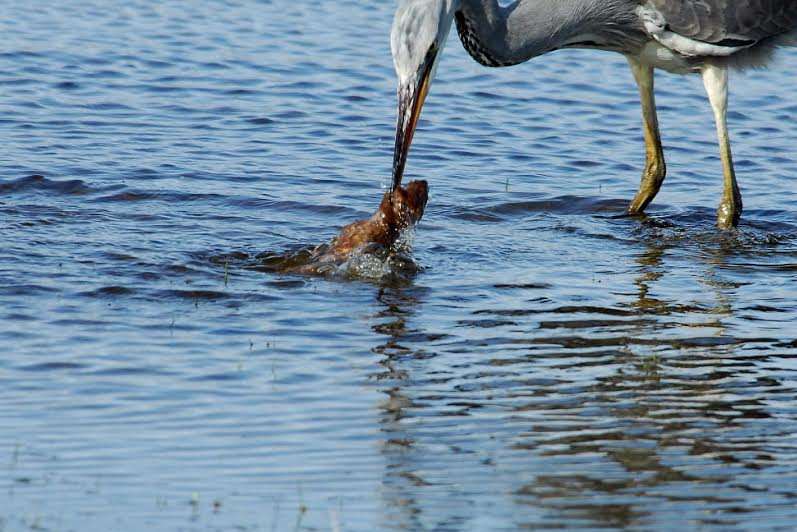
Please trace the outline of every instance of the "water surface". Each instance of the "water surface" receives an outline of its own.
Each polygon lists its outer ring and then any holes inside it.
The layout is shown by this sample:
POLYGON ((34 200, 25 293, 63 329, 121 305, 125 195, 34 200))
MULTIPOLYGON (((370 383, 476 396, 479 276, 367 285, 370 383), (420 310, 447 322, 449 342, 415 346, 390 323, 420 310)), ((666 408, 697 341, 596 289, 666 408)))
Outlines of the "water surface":
POLYGON ((791 529, 797 516, 797 290, 797 214, 793 75, 797 54, 787 50, 770 70, 733 75, 730 122, 746 211, 739 231, 723 233, 712 228, 722 177, 712 119, 699 79, 660 75, 658 95, 670 176, 646 219, 618 218, 635 191, 644 156, 636 91, 623 58, 598 52, 560 51, 517 68, 490 70, 473 63, 454 40, 446 50, 410 159, 408 178, 429 179, 432 197, 413 244, 417 274, 389 282, 328 280, 264 273, 246 258, 322 242, 343 225, 374 210, 390 172, 395 99, 388 38, 393 2, 201 1, 193 4, 72 0, 50 4, 0 2, 7 13, 0 25, 0 330, 0 530, 453 530, 698 528, 708 530, 791 529))

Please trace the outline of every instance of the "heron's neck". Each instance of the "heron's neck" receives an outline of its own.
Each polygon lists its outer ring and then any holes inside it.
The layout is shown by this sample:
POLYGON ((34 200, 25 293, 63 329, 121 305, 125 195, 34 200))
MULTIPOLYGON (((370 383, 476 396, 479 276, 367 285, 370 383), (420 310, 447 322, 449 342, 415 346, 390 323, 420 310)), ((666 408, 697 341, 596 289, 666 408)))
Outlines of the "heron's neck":
POLYGON ((601 28, 603 19, 610 16, 609 10, 600 8, 597 0, 579 0, 577 10, 573 3, 560 0, 519 0, 505 7, 500 6, 497 0, 461 0, 460 8, 456 15, 456 24, 461 41, 471 56, 484 66, 508 66, 520 63, 575 42, 584 35, 590 35, 592 28, 601 28))

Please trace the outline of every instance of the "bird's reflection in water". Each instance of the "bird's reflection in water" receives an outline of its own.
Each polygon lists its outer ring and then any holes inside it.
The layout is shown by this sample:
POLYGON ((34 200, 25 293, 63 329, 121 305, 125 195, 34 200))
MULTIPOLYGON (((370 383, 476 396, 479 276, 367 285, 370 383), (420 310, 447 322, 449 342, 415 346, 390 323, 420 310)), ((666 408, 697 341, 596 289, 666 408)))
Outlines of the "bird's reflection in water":
POLYGON ((633 282, 624 305, 589 310, 590 318, 543 309, 529 309, 539 319, 509 330, 503 321, 475 342, 426 331, 418 315, 426 296, 424 288, 408 287, 382 290, 378 298, 383 307, 372 329, 387 338, 373 350, 380 356, 381 371, 372 376, 379 381, 385 395, 380 414, 385 466, 384 488, 386 527, 401 529, 455 529, 478 526, 538 528, 553 526, 620 527, 673 524, 672 520, 729 527, 756 511, 752 494, 765 493, 772 505, 797 498, 797 490, 756 473, 774 465, 776 448, 787 443, 788 435, 770 431, 768 395, 794 394, 794 389, 774 378, 752 378, 756 364, 769 361, 769 352, 734 336, 731 322, 739 312, 736 291, 740 285, 722 274, 736 248, 711 242, 693 247, 692 279, 700 298, 672 300, 661 287, 673 273, 668 261, 672 240, 644 237, 635 255, 633 282), (504 508, 510 500, 514 511, 491 513, 490 508, 504 508))
POLYGON ((385 399, 380 406, 381 431, 384 435, 382 452, 386 460, 386 467, 384 483, 385 509, 385 528, 422 529, 418 519, 421 509, 415 498, 423 495, 417 492, 427 484, 416 472, 411 459, 407 460, 414 452, 414 441, 404 425, 405 412, 418 408, 402 390, 410 386, 410 376, 405 366, 408 358, 415 356, 413 350, 402 343, 407 336, 418 332, 408 328, 407 322, 414 316, 417 307, 422 304, 424 291, 420 289, 398 288, 385 288, 380 290, 377 299, 384 308, 375 316, 377 323, 371 328, 377 333, 387 337, 384 343, 374 347, 373 352, 381 356, 379 363, 383 370, 372 376, 384 384, 385 399))
MULTIPOLYGON (((634 281, 638 297, 628 303, 640 316, 657 318, 653 320, 637 320, 627 344, 619 348, 608 363, 617 370, 596 380, 587 403, 580 406, 580 411, 597 409, 606 419, 603 427, 586 427, 541 440, 536 428, 516 447, 540 452, 542 456, 595 456, 594 461, 584 464, 582 470, 536 476, 533 481, 516 490, 518 503, 549 506, 567 521, 624 527, 656 522, 655 501, 689 497, 703 508, 708 505, 730 508, 744 501, 707 490, 701 495, 680 493, 674 487, 687 484, 722 485, 734 480, 734 469, 722 467, 723 462, 733 461, 735 444, 728 448, 727 437, 742 427, 738 417, 768 417, 762 405, 733 395, 723 396, 723 381, 734 378, 734 342, 726 339, 722 318, 733 313, 732 287, 717 280, 714 268, 722 265, 722 255, 715 253, 698 281, 713 291, 716 305, 706 310, 700 304, 686 305, 691 310, 704 309, 702 316, 685 327, 714 329, 717 341, 706 338, 675 337, 659 342, 663 329, 683 327, 678 321, 684 314, 684 305, 656 297, 656 285, 666 274, 665 258, 667 246, 652 239, 636 258, 638 273, 634 281), (673 348, 679 351, 671 358, 673 348)), ((755 441, 749 440, 744 451, 757 457, 749 466, 756 467, 763 456, 755 441)), ((716 522, 731 526, 735 523, 731 514, 726 518, 717 517, 716 522)))

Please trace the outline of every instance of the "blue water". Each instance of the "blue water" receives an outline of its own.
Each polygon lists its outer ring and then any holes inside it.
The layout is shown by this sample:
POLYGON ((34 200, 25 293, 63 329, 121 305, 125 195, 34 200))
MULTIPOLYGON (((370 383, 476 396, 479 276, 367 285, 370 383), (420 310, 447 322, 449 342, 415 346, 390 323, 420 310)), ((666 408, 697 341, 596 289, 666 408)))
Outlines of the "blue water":
POLYGON ((797 519, 797 205, 793 74, 797 53, 786 49, 768 70, 732 75, 730 124, 746 211, 739 231, 722 233, 712 227, 722 184, 712 118, 699 78, 659 75, 657 93, 670 176, 646 218, 619 218, 636 189, 644 158, 636 89, 623 57, 588 51, 557 52, 516 68, 491 70, 472 63, 454 37, 444 55, 411 155, 407 177, 430 181, 430 204, 413 240, 417 274, 401 280, 332 280, 266 273, 253 266, 253 257, 326 241, 343 225, 373 212, 388 181, 392 159, 395 83, 388 43, 393 2, 247 0, 171 3, 72 0, 0 5, 0 278, 0 530, 511 530, 519 528, 790 530, 797 519))

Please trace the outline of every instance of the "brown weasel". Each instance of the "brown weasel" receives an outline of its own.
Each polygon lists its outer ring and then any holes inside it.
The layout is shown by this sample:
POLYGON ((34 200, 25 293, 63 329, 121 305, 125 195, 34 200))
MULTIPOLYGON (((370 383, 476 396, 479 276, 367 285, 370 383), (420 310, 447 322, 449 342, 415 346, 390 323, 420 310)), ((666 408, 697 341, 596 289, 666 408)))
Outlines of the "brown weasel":
POLYGON ((385 249, 390 248, 396 241, 403 230, 415 224, 422 218, 428 197, 428 185, 426 181, 412 181, 405 188, 400 186, 391 192, 385 193, 378 209, 370 218, 354 222, 342 228, 339 234, 327 245, 320 246, 311 252, 301 264, 296 264, 298 256, 284 261, 279 270, 289 273, 314 274, 322 274, 328 272, 335 266, 342 264, 356 252, 372 245, 380 246, 385 249))
POLYGON ((343 262, 356 250, 370 244, 378 244, 388 248, 395 242, 402 230, 417 223, 423 215, 428 197, 428 186, 426 181, 412 181, 406 188, 398 187, 391 193, 385 193, 378 210, 371 218, 354 222, 344 227, 339 234, 331 243, 329 249, 317 260, 326 261, 343 262))

